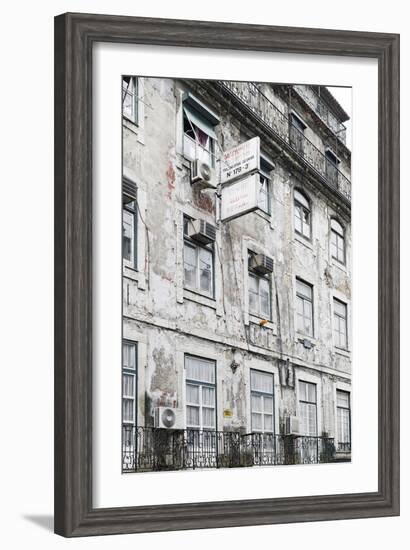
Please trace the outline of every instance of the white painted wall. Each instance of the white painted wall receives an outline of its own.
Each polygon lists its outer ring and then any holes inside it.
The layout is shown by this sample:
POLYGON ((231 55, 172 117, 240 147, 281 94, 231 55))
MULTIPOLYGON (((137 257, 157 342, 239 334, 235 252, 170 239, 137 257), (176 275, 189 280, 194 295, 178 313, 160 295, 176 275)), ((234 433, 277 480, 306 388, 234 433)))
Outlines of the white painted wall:
MULTIPOLYGON (((355 548, 364 545, 375 550, 382 549, 406 541, 410 512, 408 455, 410 451, 409 434, 410 403, 403 393, 402 406, 403 429, 402 448, 403 477, 402 518, 392 518, 229 529, 191 532, 138 535, 66 541, 51 534, 52 490, 52 218, 53 38, 53 15, 67 11, 96 12, 159 17, 218 20, 224 21, 376 31, 401 32, 402 100, 402 121, 410 120, 409 103, 405 102, 410 92, 410 34, 405 3, 393 0, 379 11, 374 3, 346 0, 333 11, 326 0, 317 0, 308 10, 303 0, 294 0, 292 5, 256 0, 251 5, 210 0, 204 4, 183 0, 177 3, 155 0, 145 4, 129 0, 83 0, 59 1, 44 0, 40 2, 4 3, 2 14, 1 52, 2 82, 0 89, 0 115, 2 134, 0 221, 0 249, 2 253, 0 304, 2 315, 0 358, 2 397, 0 401, 2 448, 0 455, 2 543, 6 548, 76 548, 129 548, 130 544, 148 546, 152 549, 178 546, 181 550, 212 547, 245 549, 255 544, 281 546, 289 550, 303 548, 310 550, 355 548)), ((403 281, 409 280, 410 272, 409 250, 407 245, 402 257, 403 281)), ((403 215, 403 244, 410 238, 410 219, 403 215)), ((402 182, 409 181, 410 171, 403 153, 402 182)), ((403 122, 402 151, 408 151, 410 140, 403 122)), ((409 387, 410 377, 408 369, 402 369, 402 388, 409 387)), ((410 324, 403 315, 403 351, 410 324)), ((402 204, 409 204, 410 194, 408 186, 403 185, 402 204)), ((409 289, 403 288, 403 304, 410 301, 409 289)))

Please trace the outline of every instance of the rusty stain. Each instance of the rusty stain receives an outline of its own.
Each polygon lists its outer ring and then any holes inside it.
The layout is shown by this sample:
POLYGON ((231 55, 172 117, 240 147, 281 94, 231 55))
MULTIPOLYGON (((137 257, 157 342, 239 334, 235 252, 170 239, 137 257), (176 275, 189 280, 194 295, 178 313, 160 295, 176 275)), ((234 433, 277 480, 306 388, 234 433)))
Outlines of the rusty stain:
POLYGON ((211 214, 215 212, 215 206, 214 201, 210 195, 198 189, 194 188, 193 191, 193 201, 196 206, 201 209, 211 214))
POLYGON ((166 172, 167 180, 168 192, 168 196, 170 199, 172 193, 175 188, 175 183, 176 177, 175 170, 173 164, 171 160, 169 160, 168 165, 168 167, 166 172))

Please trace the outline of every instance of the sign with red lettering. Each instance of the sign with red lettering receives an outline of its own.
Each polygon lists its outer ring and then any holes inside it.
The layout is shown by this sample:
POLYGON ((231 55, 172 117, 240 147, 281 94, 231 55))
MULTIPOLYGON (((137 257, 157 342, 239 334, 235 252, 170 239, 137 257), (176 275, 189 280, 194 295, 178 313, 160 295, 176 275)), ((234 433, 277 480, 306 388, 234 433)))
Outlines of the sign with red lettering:
POLYGON ((240 178, 254 171, 259 170, 260 166, 260 137, 255 137, 223 153, 221 160, 221 183, 223 184, 240 178))
POLYGON ((257 173, 241 179, 229 184, 223 186, 221 192, 221 221, 227 221, 233 219, 255 210, 258 208, 258 201, 260 184, 259 179, 259 174, 257 173))

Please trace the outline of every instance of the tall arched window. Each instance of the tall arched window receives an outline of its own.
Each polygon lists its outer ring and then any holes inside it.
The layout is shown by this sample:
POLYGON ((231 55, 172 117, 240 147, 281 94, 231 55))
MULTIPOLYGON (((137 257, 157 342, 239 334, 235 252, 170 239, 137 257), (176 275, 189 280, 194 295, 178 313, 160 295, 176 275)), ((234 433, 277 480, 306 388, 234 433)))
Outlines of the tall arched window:
POLYGON ((295 231, 299 234, 308 239, 312 238, 311 237, 311 212, 310 203, 306 196, 299 191, 295 189, 294 194, 294 215, 295 231))
POLYGON ((343 264, 345 263, 345 241, 344 230, 341 224, 337 220, 332 218, 331 221, 331 240, 330 244, 331 250, 331 256, 339 262, 343 264))

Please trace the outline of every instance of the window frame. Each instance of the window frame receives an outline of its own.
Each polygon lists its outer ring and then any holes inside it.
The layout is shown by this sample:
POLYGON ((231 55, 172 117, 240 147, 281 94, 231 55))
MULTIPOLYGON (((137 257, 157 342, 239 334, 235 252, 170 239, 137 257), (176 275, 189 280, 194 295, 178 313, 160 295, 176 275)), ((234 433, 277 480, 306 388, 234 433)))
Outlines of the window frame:
POLYGON ((345 227, 340 223, 338 219, 332 217, 330 221, 330 250, 331 258, 342 265, 346 265, 346 250, 345 227), (343 258, 341 259, 333 254, 333 235, 337 236, 336 237, 336 241, 335 246, 338 255, 339 249, 339 239, 343 244, 343 258), (332 225, 332 221, 336 223, 341 227, 341 233, 332 225))
POLYGON ((185 230, 185 223, 189 224, 193 219, 189 216, 185 214, 183 216, 183 263, 182 261, 183 269, 183 287, 187 290, 201 295, 202 296, 215 300, 215 243, 211 243, 207 245, 199 243, 190 237, 185 230), (200 288, 200 255, 199 251, 202 249, 210 253, 212 261, 210 282, 211 286, 211 292, 208 292, 200 288), (185 247, 188 246, 195 250, 196 266, 196 287, 192 287, 186 284, 185 269, 185 247))
POLYGON ((262 186, 265 181, 266 183, 266 197, 267 209, 261 206, 260 196, 261 194, 261 187, 259 192, 258 201, 258 206, 259 210, 269 216, 272 216, 272 179, 270 173, 274 169, 274 165, 269 161, 267 160, 265 156, 260 155, 260 164, 259 177, 260 185, 262 186))
POLYGON ((138 237, 138 211, 137 198, 135 198, 129 202, 123 203, 122 208, 122 216, 123 232, 124 230, 124 213, 126 212, 132 216, 133 223, 132 238, 131 246, 132 252, 132 260, 129 260, 124 257, 124 235, 123 233, 122 248, 122 257, 123 265, 127 267, 136 271, 138 265, 137 261, 138 237), (129 206, 134 203, 133 207, 129 206))
POLYGON ((309 197, 303 192, 296 187, 293 192, 293 205, 294 213, 293 217, 294 229, 295 233, 304 239, 310 242, 312 239, 312 203, 309 197), (309 235, 305 235, 303 231, 304 222, 303 221, 303 215, 306 211, 308 214, 308 219, 309 235), (299 208, 302 216, 300 218, 302 226, 302 231, 298 230, 296 224, 296 213, 299 208), (297 198, 297 194, 301 196, 306 202, 308 206, 302 203, 302 201, 297 198))
POLYGON ((189 353, 184 353, 184 360, 185 382, 185 402, 186 428, 189 430, 193 430, 201 432, 217 431, 218 420, 217 411, 217 362, 216 360, 194 355, 189 353), (212 364, 214 372, 214 383, 202 380, 197 380, 187 377, 187 359, 200 360, 212 364), (199 426, 194 426, 188 425, 188 406, 199 408, 199 426), (213 409, 214 413, 214 427, 204 427, 203 420, 203 408, 209 409, 213 409), (214 407, 203 405, 203 388, 212 388, 214 391, 214 407), (188 402, 187 397, 187 387, 188 385, 197 387, 199 396, 199 404, 188 402))
POLYGON ((255 272, 248 268, 248 311, 251 316, 254 316, 265 320, 272 321, 272 285, 271 278, 267 275, 262 275, 255 272), (260 281, 263 280, 267 282, 269 291, 269 298, 268 302, 269 310, 267 317, 261 310, 261 302, 260 281), (259 311, 251 310, 250 290, 250 286, 249 281, 251 277, 256 280, 258 292, 257 291, 259 311))
POLYGON ((348 334, 348 307, 347 303, 333 296, 333 340, 335 348, 347 351, 348 349, 348 341, 349 343, 348 334), (335 319, 337 316, 339 323, 341 319, 344 320, 345 336, 345 345, 341 346, 336 336, 341 334, 340 331, 336 331, 336 326, 335 319), (345 315, 344 317, 337 313, 336 314, 335 302, 344 307, 345 315))
POLYGON ((291 125, 295 127, 300 133, 304 135, 305 132, 308 127, 307 125, 299 114, 292 110, 291 110, 289 114, 290 116, 290 121, 291 125), (296 124, 293 123, 296 122, 296 124))
POLYGON ((259 369, 250 368, 250 373, 250 427, 252 433, 265 434, 272 434, 274 437, 276 433, 275 420, 276 422, 275 407, 275 377, 274 373, 267 372, 259 369), (264 375, 268 375, 272 377, 272 393, 252 389, 252 372, 259 373, 264 375), (265 430, 265 424, 264 419, 265 415, 264 406, 264 397, 272 398, 272 431, 265 430), (254 413, 252 405, 252 398, 254 395, 258 397, 262 397, 262 411, 254 413), (253 425, 253 414, 261 414, 262 418, 262 430, 255 429, 253 425))
POLYGON ((348 443, 351 448, 351 392, 349 391, 336 388, 336 430, 338 447, 340 443, 344 444, 348 443), (341 441, 339 431, 339 410, 348 410, 348 441, 341 441), (338 404, 338 394, 340 393, 346 394, 348 397, 348 407, 338 404))
MULTIPOLYGON (((197 151, 198 147, 206 153, 205 157, 209 157, 211 167, 215 169, 216 163, 216 152, 217 137, 214 128, 219 123, 216 119, 214 114, 201 103, 190 96, 182 101, 182 134, 183 154, 188 160, 193 161, 199 158, 197 151), (199 138, 199 131, 207 136, 209 141, 209 149, 201 144, 199 138), (186 139, 192 140, 195 151, 194 157, 191 155, 185 142, 186 139), (201 127, 192 120, 190 116, 202 125, 201 127), (206 114, 210 115, 207 118, 206 114)), ((201 159, 206 162, 207 159, 201 159)))
POLYGON ((293 149, 300 155, 304 156, 304 152, 305 148, 304 141, 306 138, 305 132, 308 127, 301 117, 293 110, 289 114, 289 141, 293 149))
POLYGON ((123 339, 122 342, 122 361, 121 378, 122 382, 121 387, 121 400, 122 406, 121 413, 122 425, 131 426, 137 427, 137 414, 138 392, 138 343, 134 341, 123 339), (123 386, 124 375, 134 377, 134 397, 124 396, 124 384, 123 386), (133 348, 134 357, 135 361, 135 367, 133 368, 124 365, 124 346, 129 346, 133 348), (133 419, 132 421, 124 419, 124 399, 128 400, 132 400, 134 402, 132 407, 133 413, 133 419))
POLYGON ((326 179, 334 185, 337 185, 339 181, 340 166, 341 162, 333 150, 328 147, 325 151, 325 169, 326 179))
POLYGON ((259 179, 260 187, 258 195, 258 209, 267 215, 270 216, 272 215, 271 198, 271 182, 270 178, 265 175, 264 173, 260 172, 259 175, 259 179), (267 208, 261 205, 261 198, 260 198, 262 194, 267 197, 263 201, 267 203, 267 208), (266 193, 262 193, 262 191, 264 183, 266 183, 266 193))
POLYGON ((311 437, 318 437, 318 431, 319 427, 318 420, 318 385, 317 383, 299 379, 298 382, 298 404, 299 410, 300 424, 302 424, 302 411, 301 404, 306 405, 315 405, 315 434, 305 433, 301 433, 302 436, 311 437), (315 391, 315 401, 310 401, 305 399, 301 399, 301 384, 305 384, 307 386, 313 386, 315 391))
POLYGON ((138 95, 139 85, 138 76, 128 75, 122 75, 122 116, 134 124, 138 126, 138 95), (132 96, 133 107, 133 111, 134 115, 130 116, 124 112, 124 100, 127 93, 132 96), (132 94, 126 91, 124 96, 124 78, 129 78, 133 81, 134 85, 134 90, 132 94))
POLYGON ((315 333, 314 312, 314 287, 313 285, 298 277, 295 278, 296 302, 296 332, 303 335, 313 338, 315 333), (307 333, 304 327, 302 331, 299 327, 298 318, 299 320, 298 305, 298 299, 303 300, 303 317, 305 320, 305 316, 304 312, 305 310, 304 306, 305 302, 309 302, 311 305, 311 333, 307 333), (310 299, 305 295, 301 293, 298 289, 298 282, 310 288, 311 293, 311 297, 310 299))

